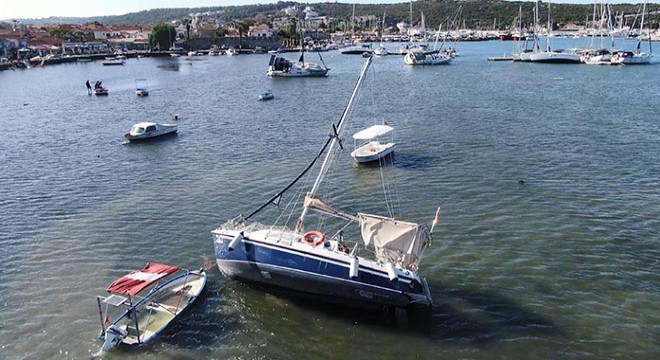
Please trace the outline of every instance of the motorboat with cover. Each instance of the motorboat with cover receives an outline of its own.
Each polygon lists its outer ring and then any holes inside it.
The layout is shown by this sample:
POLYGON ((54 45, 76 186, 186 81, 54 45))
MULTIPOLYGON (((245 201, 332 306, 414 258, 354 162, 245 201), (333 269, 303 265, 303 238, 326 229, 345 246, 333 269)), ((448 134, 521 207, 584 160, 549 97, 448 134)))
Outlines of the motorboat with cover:
MULTIPOLYGON (((338 151, 343 148, 340 138, 367 71, 372 61, 371 57, 365 61, 352 94, 337 124, 333 126, 325 143, 306 168, 295 179, 256 210, 246 216, 240 215, 228 221, 212 231, 216 260, 221 273, 230 278, 280 292, 318 301, 363 309, 393 311, 397 316, 407 314, 407 310, 420 307, 428 310, 433 303, 427 281, 417 272, 424 252, 431 242, 431 232, 425 224, 398 220, 392 217, 359 212, 345 212, 328 205, 317 193, 338 151), (272 226, 250 220, 271 204, 279 204, 284 194, 309 172, 325 152, 324 160, 318 168, 318 174, 311 188, 304 198, 299 216, 280 215, 272 226)), ((280 209, 291 211, 294 206, 289 206, 280 209)))
POLYGON ((277 77, 319 77, 326 76, 329 70, 323 61, 320 52, 318 53, 322 64, 318 64, 310 62, 306 62, 304 58, 304 51, 302 51, 297 62, 292 62, 283 57, 273 54, 270 59, 267 74, 268 76, 277 77))
POLYGON ((145 140, 167 135, 172 135, 176 133, 178 129, 178 124, 163 124, 152 122, 140 122, 134 125, 133 125, 129 132, 124 135, 126 139, 133 142, 145 140))
POLYGON ((101 324, 101 333, 98 339, 105 341, 97 355, 101 355, 117 345, 132 347, 138 347, 147 344, 162 332, 170 323, 178 318, 194 304, 206 286, 207 276, 203 270, 190 271, 176 266, 150 262, 143 269, 131 272, 119 278, 110 284, 107 289, 109 296, 97 296, 97 303, 101 324))
POLYGON ((385 157, 393 152, 396 144, 394 142, 380 143, 379 138, 391 132, 393 128, 386 124, 381 125, 374 125, 358 132, 353 135, 353 139, 355 140, 355 149, 351 152, 351 156, 359 163, 363 163, 376 161, 385 157))

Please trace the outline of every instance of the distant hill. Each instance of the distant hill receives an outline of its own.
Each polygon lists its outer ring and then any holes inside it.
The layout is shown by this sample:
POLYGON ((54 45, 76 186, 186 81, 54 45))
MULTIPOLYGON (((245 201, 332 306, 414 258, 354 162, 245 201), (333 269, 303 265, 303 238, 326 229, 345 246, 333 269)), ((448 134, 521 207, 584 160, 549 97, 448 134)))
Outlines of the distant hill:
MULTIPOLYGON (((492 29, 494 24, 497 28, 502 29, 511 27, 521 5, 523 14, 523 24, 531 24, 534 2, 516 2, 497 0, 426 0, 413 2, 413 22, 419 22, 421 12, 424 13, 427 28, 436 28, 442 23, 445 30, 449 19, 454 20, 461 26, 474 29, 492 29)), ((215 17, 226 22, 247 18, 266 18, 289 6, 297 5, 302 8, 309 4, 293 2, 279 2, 275 4, 267 4, 236 6, 166 9, 155 9, 122 15, 83 18, 73 17, 54 17, 42 19, 19 19, 20 24, 49 24, 64 23, 79 24, 96 21, 107 25, 129 25, 152 26, 158 23, 183 20, 192 13, 215 12, 222 11, 215 17)), ((410 3, 404 2, 397 4, 356 4, 355 9, 355 16, 374 15, 381 17, 385 12, 387 26, 393 26, 400 21, 410 22, 410 3)), ((570 23, 584 24, 585 20, 591 20, 593 15, 593 5, 561 4, 552 3, 553 22, 558 26, 570 23)), ((353 11, 353 5, 337 3, 310 4, 321 15, 348 21, 353 11)), ((613 12, 634 15, 639 11, 641 4, 611 4, 613 12)), ((660 4, 648 4, 650 11, 654 13, 650 18, 651 28, 657 28, 660 20, 660 4)), ((542 24, 546 23, 547 3, 542 3, 540 12, 542 24)))

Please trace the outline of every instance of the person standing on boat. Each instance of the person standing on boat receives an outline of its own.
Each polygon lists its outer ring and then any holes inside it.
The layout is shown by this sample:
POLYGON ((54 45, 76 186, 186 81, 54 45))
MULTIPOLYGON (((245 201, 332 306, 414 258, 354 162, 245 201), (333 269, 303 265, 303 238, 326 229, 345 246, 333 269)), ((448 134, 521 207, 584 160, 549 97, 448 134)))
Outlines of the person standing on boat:
POLYGON ((92 92, 92 88, 90 84, 89 80, 86 81, 86 86, 88 91, 88 95, 89 93, 91 96, 92 92))

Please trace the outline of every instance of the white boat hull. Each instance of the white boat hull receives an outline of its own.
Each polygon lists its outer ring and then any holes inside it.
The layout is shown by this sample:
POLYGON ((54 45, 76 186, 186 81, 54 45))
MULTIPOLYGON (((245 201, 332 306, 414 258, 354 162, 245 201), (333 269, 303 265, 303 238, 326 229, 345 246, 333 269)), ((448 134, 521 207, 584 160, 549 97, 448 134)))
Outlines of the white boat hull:
POLYGON ((531 62, 544 63, 580 63, 580 57, 578 54, 572 53, 554 52, 541 52, 531 53, 529 59, 531 62))
POLYGON ((285 69, 280 70, 276 70, 273 66, 269 67, 267 75, 273 77, 322 77, 327 75, 328 69, 321 66, 317 64, 311 63, 303 63, 296 62, 291 64, 291 66, 285 69))
POLYGON ((106 345, 106 333, 102 333, 99 339, 104 340, 103 352, 107 351, 113 345, 122 345, 131 347, 145 345, 159 335, 168 325, 191 307, 199 297, 206 286, 207 276, 203 271, 191 271, 176 277, 151 291, 143 298, 137 302, 109 325, 105 332, 111 331, 106 345))
POLYGON ((364 163, 376 161, 385 157, 393 153, 395 148, 396 143, 386 143, 384 144, 377 141, 372 141, 357 148, 351 152, 351 156, 359 163, 364 163))
POLYGON ((154 124, 149 125, 156 127, 153 129, 151 129, 147 126, 146 130, 140 131, 138 132, 134 131, 135 127, 128 133, 124 135, 126 139, 132 142, 142 141, 162 137, 168 135, 175 135, 178 129, 178 124, 154 124))
POLYGON ((445 65, 450 63, 452 59, 450 56, 443 54, 436 53, 426 54, 422 52, 412 51, 408 51, 404 57, 404 63, 407 65, 445 65))
POLYGON ((384 306, 403 308, 414 306, 429 307, 432 302, 427 284, 413 272, 397 269, 398 278, 391 281, 384 265, 360 258, 357 278, 353 279, 349 277, 351 256, 330 247, 314 247, 296 242, 276 241, 291 236, 301 237, 295 233, 273 234, 264 238, 262 233, 248 234, 233 250, 229 250, 229 245, 237 234, 215 230, 214 235, 214 244, 218 266, 223 275, 233 279, 266 287, 305 297, 352 307, 371 309, 380 309, 384 306))

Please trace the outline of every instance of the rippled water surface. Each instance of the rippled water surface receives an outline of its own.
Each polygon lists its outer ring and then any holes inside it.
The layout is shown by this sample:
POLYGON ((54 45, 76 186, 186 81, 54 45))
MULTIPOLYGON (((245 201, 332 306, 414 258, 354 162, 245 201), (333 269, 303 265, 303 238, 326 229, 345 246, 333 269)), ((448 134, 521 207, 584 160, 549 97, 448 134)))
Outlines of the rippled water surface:
MULTIPOLYGON (((400 197, 395 209, 406 219, 428 223, 439 205, 443 213, 419 272, 429 280, 436 307, 425 325, 404 331, 386 319, 275 296, 226 279, 214 267, 210 230, 233 216, 253 210, 296 175, 313 156, 339 118, 364 59, 332 52, 322 54, 331 74, 323 79, 267 79, 268 55, 182 59, 129 59, 124 67, 103 67, 99 62, 62 65, 0 73, 0 124, 4 132, 0 147, 0 308, 0 358, 87 358, 98 349, 99 318, 94 298, 115 278, 152 260, 194 268, 210 264, 208 292, 191 311, 155 342, 142 350, 110 352, 105 358, 330 359, 426 359, 575 358, 652 359, 660 355, 660 235, 660 87, 658 65, 610 67, 486 62, 486 57, 510 52, 511 42, 459 43, 460 57, 447 67, 409 68, 395 55, 375 60, 354 112, 349 133, 383 118, 394 127, 398 148, 393 164, 382 171, 400 197), (147 144, 124 144, 122 134, 140 120, 170 121, 173 113, 180 114, 178 137, 147 144), (110 90, 108 97, 87 96, 84 80, 101 79, 110 90), (151 96, 138 99, 133 92, 136 78, 148 78, 151 96), (257 95, 272 88, 276 99, 258 103, 257 95)), ((340 208, 384 213, 387 209, 373 201, 383 189, 379 169, 353 166, 347 151, 342 153, 329 177, 339 180, 321 190, 340 208)))

